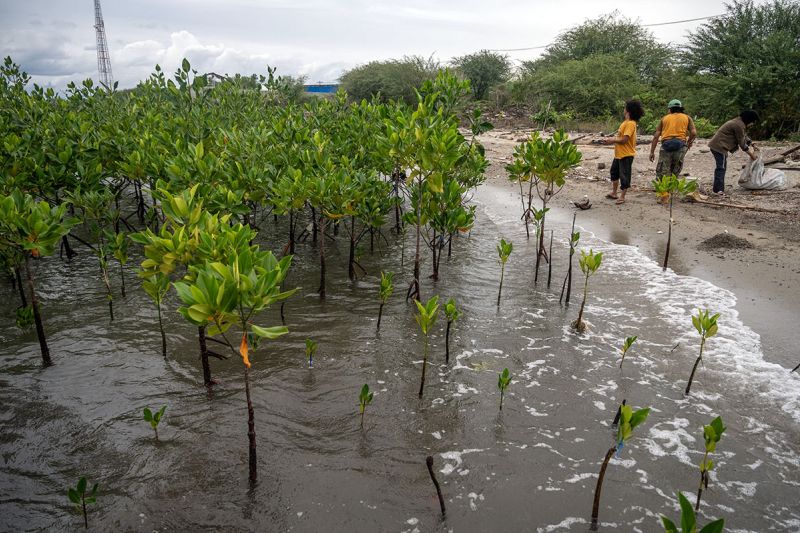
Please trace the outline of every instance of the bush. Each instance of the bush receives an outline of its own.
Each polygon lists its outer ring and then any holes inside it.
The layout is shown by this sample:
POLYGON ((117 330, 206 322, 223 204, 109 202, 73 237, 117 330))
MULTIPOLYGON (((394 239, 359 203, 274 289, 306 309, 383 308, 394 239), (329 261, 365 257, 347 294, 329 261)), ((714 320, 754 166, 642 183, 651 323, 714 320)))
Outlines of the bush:
POLYGON ((340 79, 341 86, 353 100, 370 99, 376 95, 380 95, 380 100, 385 102, 390 100, 403 101, 411 105, 416 102, 416 92, 426 80, 432 80, 436 76, 440 64, 431 58, 427 59, 417 56, 407 56, 399 60, 373 61, 355 68, 342 75, 340 79))
POLYGON ((719 127, 711 122, 711 121, 705 118, 699 117, 701 118, 694 117, 693 119, 697 130, 697 134, 699 138, 710 138, 715 134, 719 127))
POLYGON ((507 56, 486 50, 482 50, 476 53, 454 58, 452 63, 466 79, 470 80, 473 95, 476 100, 483 100, 492 87, 509 79, 511 71, 511 63, 507 56))

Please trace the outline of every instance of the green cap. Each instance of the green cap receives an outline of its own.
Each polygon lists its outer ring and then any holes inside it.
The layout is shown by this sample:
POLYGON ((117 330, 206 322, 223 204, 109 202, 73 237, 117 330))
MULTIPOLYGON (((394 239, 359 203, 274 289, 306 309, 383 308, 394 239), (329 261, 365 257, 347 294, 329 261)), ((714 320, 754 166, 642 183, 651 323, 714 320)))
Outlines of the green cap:
POLYGON ((672 99, 668 104, 668 108, 679 107, 683 107, 681 101, 677 99, 672 99))

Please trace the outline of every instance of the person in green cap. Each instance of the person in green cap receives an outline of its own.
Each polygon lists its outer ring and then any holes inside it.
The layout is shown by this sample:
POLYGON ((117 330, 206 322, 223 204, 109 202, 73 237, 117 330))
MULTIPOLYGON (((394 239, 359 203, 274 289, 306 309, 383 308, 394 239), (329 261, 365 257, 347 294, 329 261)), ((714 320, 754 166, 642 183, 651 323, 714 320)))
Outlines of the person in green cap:
POLYGON ((697 135, 697 131, 693 120, 685 113, 681 101, 673 98, 668 104, 669 113, 662 118, 657 127, 652 140, 649 158, 651 162, 655 160, 655 150, 660 138, 661 140, 661 147, 656 168, 656 176, 660 178, 666 175, 672 175, 679 176, 683 166, 683 162, 686 152, 692 145, 697 135))

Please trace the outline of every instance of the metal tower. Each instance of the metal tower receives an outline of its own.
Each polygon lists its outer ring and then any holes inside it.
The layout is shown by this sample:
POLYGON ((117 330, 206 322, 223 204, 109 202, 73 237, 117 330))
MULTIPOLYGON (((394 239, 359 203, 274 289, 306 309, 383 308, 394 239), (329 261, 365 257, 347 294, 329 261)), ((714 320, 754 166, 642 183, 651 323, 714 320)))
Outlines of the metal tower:
POLYGON ((96 41, 98 70, 100 75, 100 80, 108 89, 112 89, 114 83, 110 59, 110 55, 107 42, 100 4, 100 0, 94 0, 95 16, 96 41))

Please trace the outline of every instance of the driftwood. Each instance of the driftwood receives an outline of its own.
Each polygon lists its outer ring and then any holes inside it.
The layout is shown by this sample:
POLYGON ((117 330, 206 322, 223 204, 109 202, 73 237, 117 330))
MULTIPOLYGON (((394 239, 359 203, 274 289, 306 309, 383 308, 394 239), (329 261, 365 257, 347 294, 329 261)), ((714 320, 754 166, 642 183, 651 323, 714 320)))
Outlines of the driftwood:
MULTIPOLYGON (((764 165, 771 165, 776 163, 780 163, 784 162, 786 157, 792 153, 796 151, 800 150, 800 144, 797 145, 782 152, 774 156, 764 159, 763 162, 764 165)), ((741 168, 745 168, 746 165, 742 165, 741 168)))
POLYGON ((716 207, 727 207, 772 213, 779 213, 784 214, 788 213, 786 210, 766 208, 758 206, 728 203, 722 203, 705 200, 701 198, 699 194, 687 195, 686 198, 693 202, 716 207))

